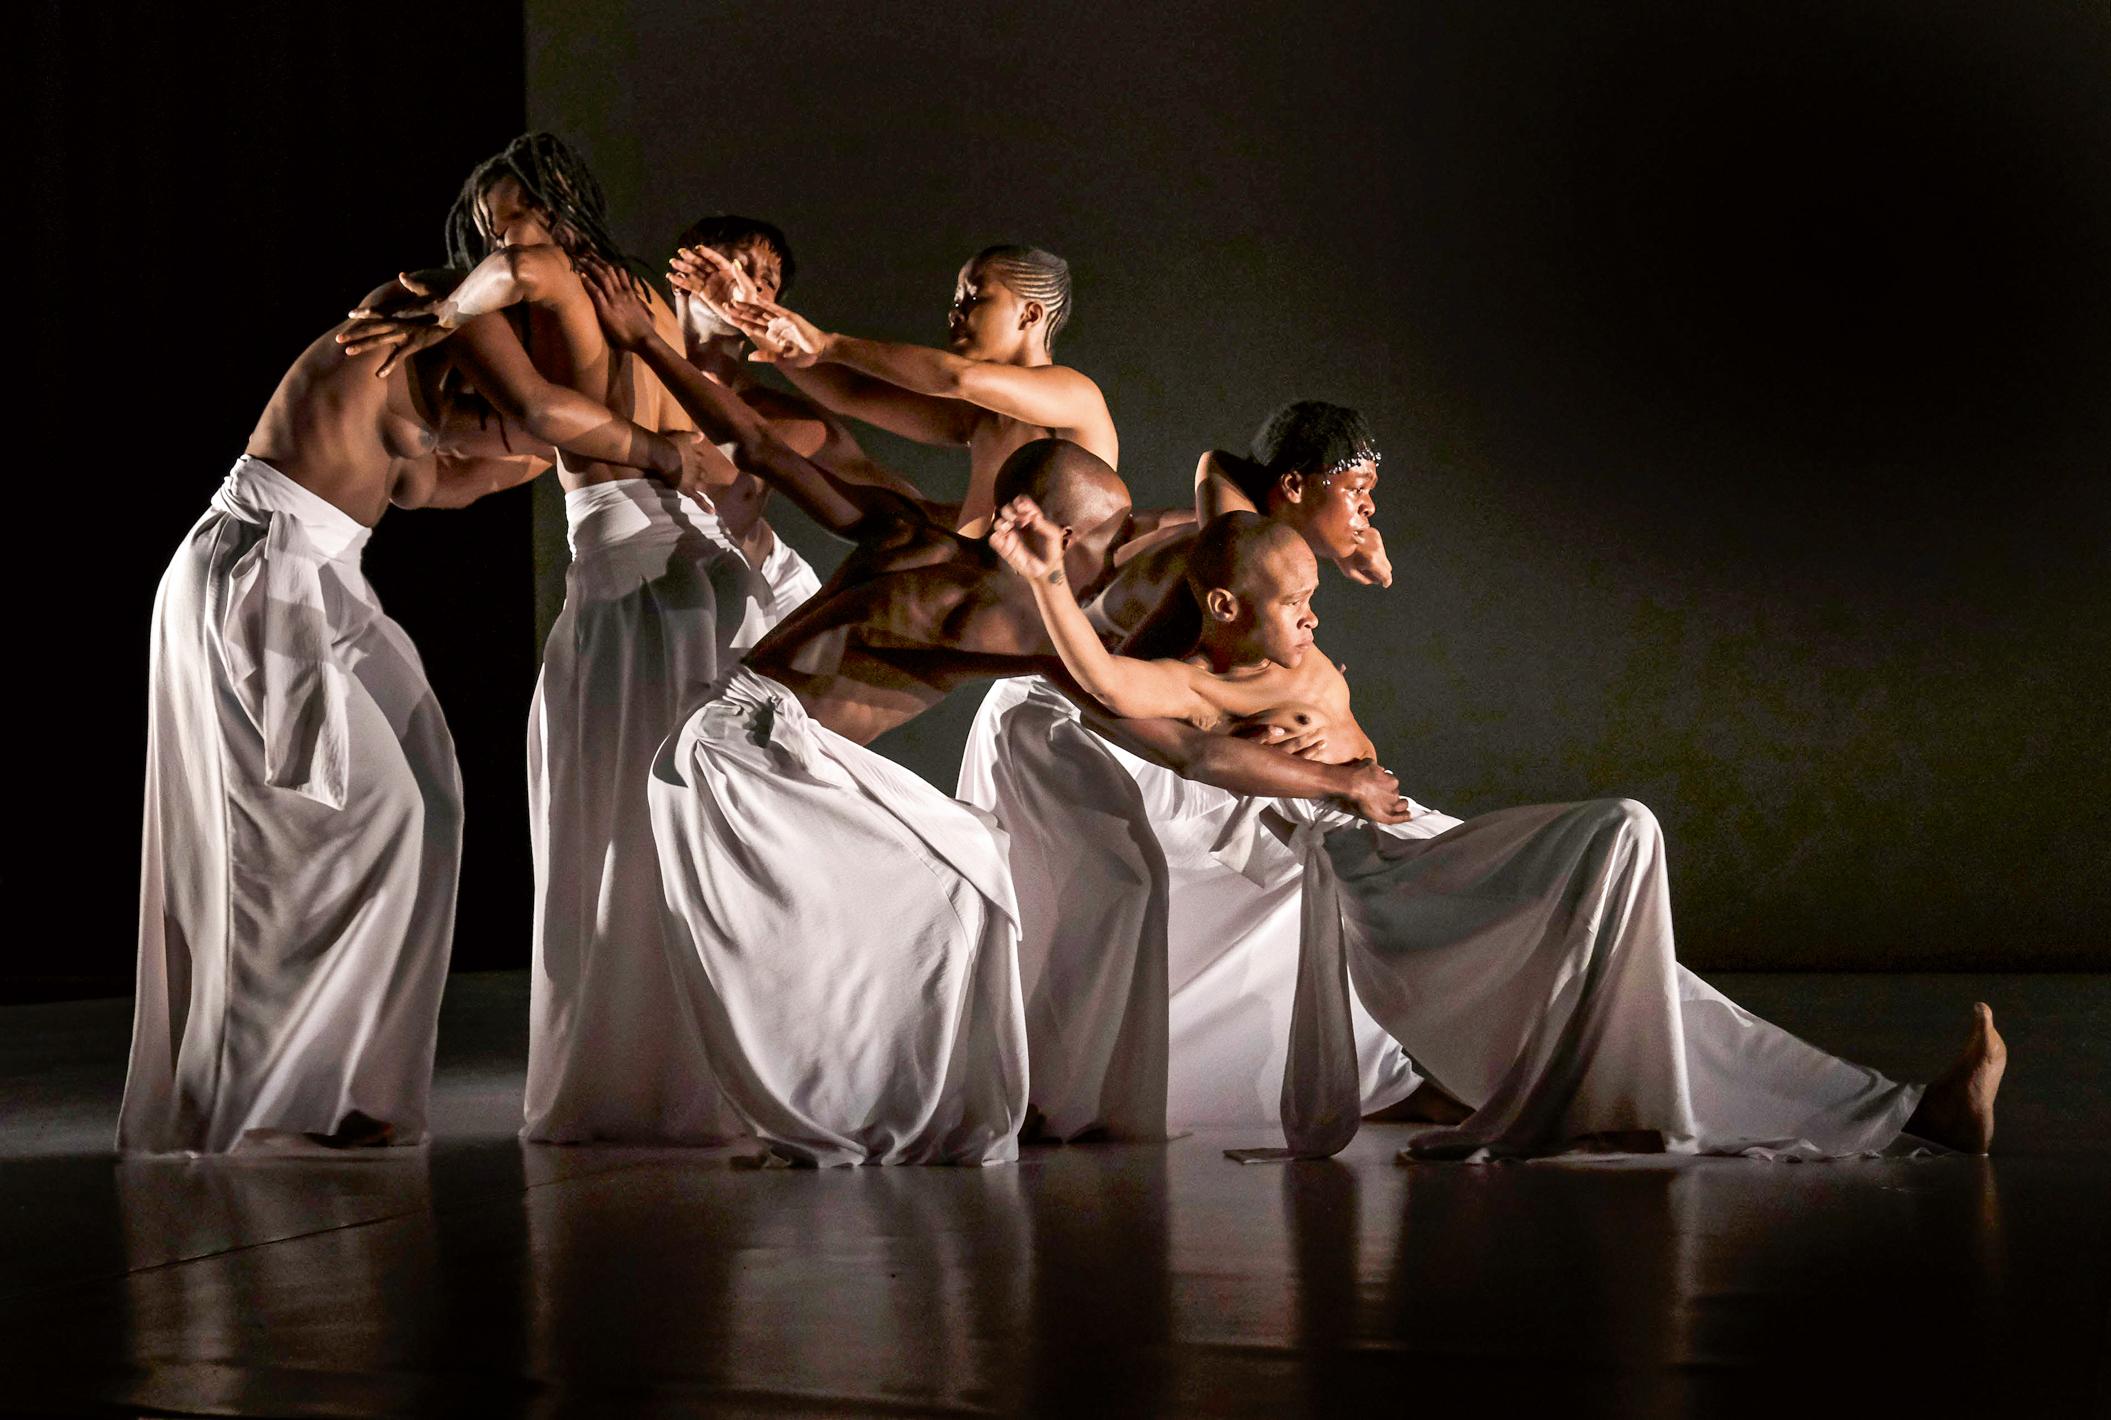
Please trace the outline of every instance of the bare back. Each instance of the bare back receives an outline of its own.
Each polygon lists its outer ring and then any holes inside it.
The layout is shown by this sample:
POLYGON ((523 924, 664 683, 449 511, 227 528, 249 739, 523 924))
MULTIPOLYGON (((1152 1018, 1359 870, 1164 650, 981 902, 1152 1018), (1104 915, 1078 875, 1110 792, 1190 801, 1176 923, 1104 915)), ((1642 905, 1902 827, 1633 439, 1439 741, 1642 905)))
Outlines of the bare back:
MULTIPOLYGON (((637 356, 611 348, 584 285, 567 263, 544 278, 535 300, 526 304, 528 330, 524 343, 538 372, 553 383, 565 386, 647 429, 662 433, 693 429, 692 421, 662 384, 637 356)), ((639 469, 587 460, 563 452, 556 463, 561 484, 565 490, 641 476, 639 469)), ((644 287, 655 326, 663 336, 679 342, 679 322, 657 291, 644 287)))
MULTIPOLYGON (((366 526, 374 526, 392 503, 411 505, 422 502, 436 475, 437 379, 445 359, 426 354, 401 363, 386 379, 375 378, 382 354, 347 357, 336 340, 343 323, 313 341, 281 379, 250 437, 245 450, 366 526)), ((367 303, 380 302, 399 292, 392 283, 373 292, 367 303)))
POLYGON ((1059 665, 1026 585, 1003 568, 985 545, 929 523, 905 518, 862 540, 824 587, 768 635, 747 657, 751 668, 791 688, 816 721, 860 744, 914 717, 958 687, 974 680, 1050 671, 1059 665))

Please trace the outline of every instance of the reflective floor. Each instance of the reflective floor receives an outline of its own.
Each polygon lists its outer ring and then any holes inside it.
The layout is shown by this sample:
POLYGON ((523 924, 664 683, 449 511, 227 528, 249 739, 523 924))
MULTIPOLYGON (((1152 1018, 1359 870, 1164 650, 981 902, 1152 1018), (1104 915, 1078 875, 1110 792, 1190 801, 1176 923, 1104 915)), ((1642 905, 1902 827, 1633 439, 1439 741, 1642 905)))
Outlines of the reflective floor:
POLYGON ((524 1052, 525 975, 460 976, 449 986, 432 1146, 369 1162, 117 1162, 108 1154, 130 1014, 124 1001, 0 1009, 0 1410, 8 1413, 358 1415, 1003 1413, 1321 1415, 1462 1404, 1503 1415, 1541 1407, 1622 1416, 1885 1410, 2030 1416, 2111 1414, 2111 977, 1717 977, 1742 1003, 1830 1047, 1902 1076, 1926 1075, 1955 1045, 1969 999, 1993 1000, 2013 1053, 1996 1156, 1800 1165, 1746 1162, 1397 1166, 1400 1126, 1372 1126, 1330 1163, 1238 1166, 1220 1150, 1274 1139, 1211 1133, 1160 1146, 1035 1148, 1017 1168, 801 1172, 741 1167, 748 1150, 693 1152, 523 1147, 513 1142, 524 1052))

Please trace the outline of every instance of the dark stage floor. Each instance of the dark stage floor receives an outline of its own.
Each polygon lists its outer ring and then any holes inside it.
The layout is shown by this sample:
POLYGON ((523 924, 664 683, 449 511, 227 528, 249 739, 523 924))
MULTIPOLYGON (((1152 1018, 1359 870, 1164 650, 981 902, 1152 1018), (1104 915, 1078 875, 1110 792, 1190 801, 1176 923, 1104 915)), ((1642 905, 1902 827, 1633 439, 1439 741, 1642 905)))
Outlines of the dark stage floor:
POLYGON ((1719 976, 1734 998, 1832 1048, 1907 1077, 1929 1073, 1961 1038, 1970 999, 1990 999, 2013 1050, 1996 1157, 1802 1164, 1395 1165, 1402 1126, 1372 1127, 1330 1163, 1239 1167, 1219 1150, 1270 1138, 1208 1134, 1165 1145, 1033 1149, 1018 1167, 797 1172, 735 1167, 735 1153, 529 1148, 515 1144, 525 1031, 525 974, 458 976, 447 995, 432 1147, 380 1162, 115 1162, 106 1152, 122 1076, 129 1003, 103 1000, 0 1010, 0 1408, 12 1413, 361 1415, 998 1413, 1391 1414, 1448 1404, 1500 1415, 1552 1408, 1610 1415, 1885 1412, 2035 1416, 2111 1413, 2111 976, 1719 976))

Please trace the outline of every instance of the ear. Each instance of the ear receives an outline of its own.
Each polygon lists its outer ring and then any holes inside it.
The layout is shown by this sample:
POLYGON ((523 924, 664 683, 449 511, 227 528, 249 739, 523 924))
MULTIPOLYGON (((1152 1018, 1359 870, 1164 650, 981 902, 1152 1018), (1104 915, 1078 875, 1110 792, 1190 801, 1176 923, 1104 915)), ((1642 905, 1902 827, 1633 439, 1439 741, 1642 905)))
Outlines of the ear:
POLYGON ((1204 608, 1210 617, 1218 621, 1228 623, 1238 620, 1239 604, 1236 594, 1228 588, 1210 588, 1204 596, 1204 608))
POLYGON ((1307 475, 1297 471, 1289 471, 1280 476, 1277 487, 1286 501, 1293 503, 1301 503, 1303 494, 1308 484, 1307 475))
POLYGON ((1019 329, 1026 330, 1045 319, 1045 307, 1037 300, 1028 300, 1022 304, 1019 319, 1019 329))
POLYGON ((1074 541, 1075 535, 1074 529, 1066 525, 1061 530, 1061 546, 1066 552, 1074 541))

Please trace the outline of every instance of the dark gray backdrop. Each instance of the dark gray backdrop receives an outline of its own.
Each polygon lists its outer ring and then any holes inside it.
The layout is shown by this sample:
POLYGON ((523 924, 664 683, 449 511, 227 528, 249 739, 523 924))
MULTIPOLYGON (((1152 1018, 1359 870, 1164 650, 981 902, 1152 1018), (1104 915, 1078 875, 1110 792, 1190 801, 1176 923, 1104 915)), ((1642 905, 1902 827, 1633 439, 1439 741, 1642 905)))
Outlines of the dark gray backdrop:
MULTIPOLYGON (((1463 816, 1514 803, 1622 793, 1652 804, 1668 831, 1684 958, 1701 967, 2106 966, 2111 828, 2099 708, 2106 686, 2107 257, 2111 257, 2111 12, 2097 7, 1635 7, 885 4, 528 3, 528 118, 579 143, 610 190, 624 238, 656 262, 689 219, 719 209, 769 216, 789 229, 802 266, 792 304, 828 327, 936 343, 957 264, 988 241, 1029 240, 1065 253, 1078 275, 1078 312, 1058 351, 1103 385, 1138 502, 1182 501, 1200 448, 1243 441, 1275 401, 1318 395, 1365 409, 1386 447, 1380 519, 1401 577, 1389 593, 1327 584, 1320 642, 1350 665, 1360 716, 1415 796, 1463 816)), ((974 701, 960 697, 881 746, 948 788, 974 701)), ((939 490, 963 485, 965 455, 873 437, 872 447, 939 490)), ((562 514, 540 489, 538 590, 546 619, 562 596, 562 514)), ((779 525, 826 572, 832 545, 786 512, 779 525)))

